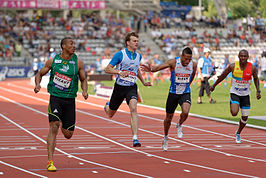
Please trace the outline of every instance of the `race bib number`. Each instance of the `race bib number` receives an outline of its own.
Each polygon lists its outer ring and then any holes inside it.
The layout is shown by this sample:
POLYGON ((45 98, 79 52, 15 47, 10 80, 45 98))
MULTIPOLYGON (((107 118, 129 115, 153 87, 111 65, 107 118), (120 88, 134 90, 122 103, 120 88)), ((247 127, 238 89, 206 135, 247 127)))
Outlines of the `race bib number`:
POLYGON ((128 71, 129 73, 130 74, 126 77, 122 77, 120 74, 120 77, 122 80, 134 83, 136 80, 136 74, 133 72, 128 71))
POLYGON ((129 76, 125 77, 120 76, 121 79, 126 81, 134 83, 136 78, 136 76, 128 75, 129 76))
POLYGON ((63 90, 64 89, 70 88, 69 87, 71 82, 71 78, 68 77, 64 75, 57 73, 56 71, 54 77, 53 81, 55 85, 59 86, 58 88, 63 90))
POLYGON ((249 87, 249 82, 247 81, 241 81, 235 80, 236 85, 235 86, 235 90, 240 91, 246 91, 249 87))
POLYGON ((175 82, 178 83, 189 83, 190 81, 190 74, 176 74, 175 82))

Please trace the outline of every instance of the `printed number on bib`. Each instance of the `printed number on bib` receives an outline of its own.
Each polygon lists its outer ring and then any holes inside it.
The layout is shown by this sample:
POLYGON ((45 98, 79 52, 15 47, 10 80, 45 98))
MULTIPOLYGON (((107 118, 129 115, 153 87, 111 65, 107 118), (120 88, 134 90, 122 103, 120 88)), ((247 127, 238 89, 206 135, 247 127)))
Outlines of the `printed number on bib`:
POLYGON ((134 84, 136 77, 131 75, 130 75, 126 77, 124 77, 120 76, 120 78, 126 81, 133 82, 134 84))
POLYGON ((247 90, 249 86, 249 82, 247 81, 240 81, 236 80, 236 84, 235 89, 241 91, 247 90))
POLYGON ((54 84, 55 84, 59 86, 64 88, 62 89, 66 88, 69 88, 71 82, 71 78, 68 77, 64 75, 60 74, 56 72, 53 80, 54 84))
POLYGON ((190 79, 190 74, 176 74, 175 82, 178 83, 189 83, 190 79))

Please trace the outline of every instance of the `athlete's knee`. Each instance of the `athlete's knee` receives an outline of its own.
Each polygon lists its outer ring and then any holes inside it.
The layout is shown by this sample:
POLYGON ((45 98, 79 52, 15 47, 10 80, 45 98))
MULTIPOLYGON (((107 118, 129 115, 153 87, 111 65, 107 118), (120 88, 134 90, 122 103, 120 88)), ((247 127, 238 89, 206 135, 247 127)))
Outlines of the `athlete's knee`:
POLYGON ((232 116, 237 116, 238 112, 238 109, 237 111, 232 109, 230 111, 232 116))
POLYGON ((57 133, 60 126, 60 123, 57 121, 53 122, 51 122, 49 123, 50 127, 50 131, 54 132, 52 133, 57 133))
POLYGON ((173 116, 173 114, 169 114, 167 113, 166 115, 165 122, 169 123, 170 122, 171 123, 173 116))
POLYGON ((70 139, 73 135, 73 131, 67 130, 62 128, 62 132, 64 136, 66 139, 70 139))
POLYGON ((188 116, 188 112, 183 112, 180 114, 183 118, 187 118, 188 116))
POLYGON ((250 113, 250 109, 241 109, 241 113, 243 117, 248 117, 249 113, 250 113))
POLYGON ((66 139, 70 139, 71 138, 73 134, 67 133, 69 134, 64 134, 64 136, 66 139))
POLYGON ((106 111, 107 116, 110 118, 112 118, 116 112, 116 110, 111 110, 109 109, 107 113, 106 111))
POLYGON ((130 112, 133 113, 137 113, 137 107, 130 107, 130 112))
POLYGON ((243 116, 242 116, 240 120, 241 123, 246 124, 247 124, 248 117, 246 116, 247 117, 243 116))

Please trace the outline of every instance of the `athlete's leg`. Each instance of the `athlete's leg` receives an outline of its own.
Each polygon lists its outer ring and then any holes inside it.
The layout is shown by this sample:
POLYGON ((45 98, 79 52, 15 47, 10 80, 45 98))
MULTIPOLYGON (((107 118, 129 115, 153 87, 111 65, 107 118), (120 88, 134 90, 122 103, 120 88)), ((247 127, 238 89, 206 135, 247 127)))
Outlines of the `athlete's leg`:
POLYGON ((237 134, 240 134, 241 133, 243 129, 246 125, 248 118, 248 116, 242 116, 239 122, 239 127, 237 131, 237 134))
POLYGON ((60 126, 60 121, 53 121, 49 123, 49 131, 47 139, 47 146, 48 156, 48 160, 53 160, 53 156, 56 145, 56 137, 58 133, 58 130, 60 126))
POLYGON ((182 111, 180 115, 179 125, 181 126, 186 119, 187 119, 191 104, 186 102, 184 102, 181 106, 182 111))
POLYGON ((168 132, 171 125, 172 119, 174 115, 174 113, 166 113, 166 117, 164 121, 164 135, 167 136, 168 136, 168 132))
POLYGON ((113 117, 117 110, 111 110, 109 106, 109 104, 106 104, 104 108, 104 110, 108 117, 111 118, 113 117))
POLYGON ((174 115, 174 113, 178 105, 178 102, 180 98, 180 95, 176 95, 176 94, 169 93, 167 98, 166 105, 166 117, 164 121, 164 132, 166 137, 168 135, 169 127, 170 129, 172 119, 174 115))
POLYGON ((131 99, 129 102, 129 106, 131 117, 131 127, 132 133, 133 135, 137 135, 138 129, 138 121, 137 106, 137 100, 135 99, 131 99))
POLYGON ((248 118, 248 116, 250 112, 250 97, 248 96, 244 96, 240 98, 240 102, 241 114, 241 118, 239 122, 239 127, 237 133, 238 134, 240 134, 245 126, 246 126, 248 118))
POLYGON ((171 125, 171 122, 174 115, 174 113, 166 113, 166 117, 164 121, 164 135, 162 143, 162 149, 165 151, 169 150, 168 149, 168 132, 171 125))
POLYGON ((109 118, 112 118, 116 112, 119 107, 122 103, 125 97, 125 93, 127 90, 127 89, 123 87, 116 84, 115 84, 112 95, 110 99, 110 102, 107 102, 105 106, 104 105, 104 110, 109 118))
POLYGON ((231 93, 230 94, 230 111, 232 115, 232 116, 236 116, 237 115, 239 111, 240 101, 240 97, 238 95, 231 93))
POLYGON ((239 110, 239 105, 236 103, 230 103, 230 111, 232 115, 232 116, 236 116, 238 114, 239 110))
POLYGON ((72 136, 74 132, 74 131, 69 130, 62 128, 61 129, 61 130, 65 138, 70 139, 72 136))

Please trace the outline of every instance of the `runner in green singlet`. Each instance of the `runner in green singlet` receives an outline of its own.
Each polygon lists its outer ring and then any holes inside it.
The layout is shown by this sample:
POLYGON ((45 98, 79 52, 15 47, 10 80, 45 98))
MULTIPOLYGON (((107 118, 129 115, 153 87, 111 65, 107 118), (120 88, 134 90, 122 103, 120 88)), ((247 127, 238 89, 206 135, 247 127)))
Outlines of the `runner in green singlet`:
POLYGON ((56 171, 53 161, 53 156, 55 148, 56 142, 56 137, 58 133, 59 128, 61 125, 61 130, 66 139, 70 139, 74 133, 75 123, 75 97, 77 96, 78 86, 78 77, 81 82, 82 94, 85 100, 88 98, 87 87, 87 82, 84 69, 84 64, 82 60, 78 59, 75 53, 75 42, 69 37, 67 37, 63 39, 62 38, 61 43, 62 53, 56 55, 53 59, 49 59, 46 63, 44 67, 36 74, 35 79, 35 85, 34 92, 37 93, 40 91, 41 87, 40 82, 41 84, 42 77, 50 71, 50 77, 49 82, 47 88, 50 95, 50 100, 48 109, 49 121, 49 133, 47 139, 48 162, 47 167, 47 171, 56 171))

